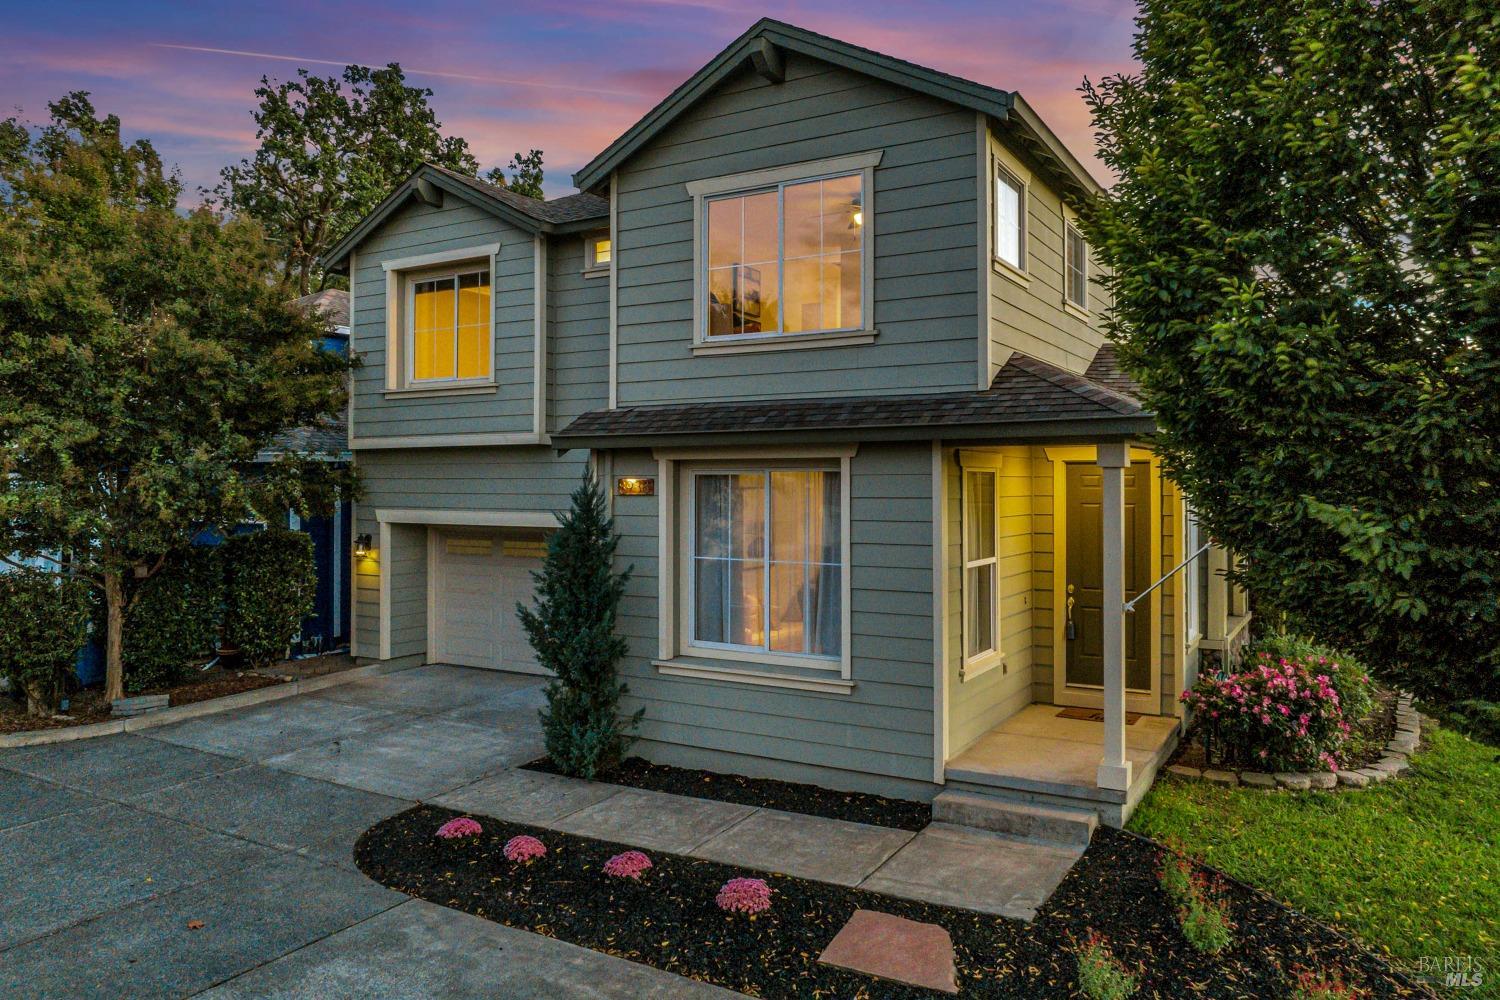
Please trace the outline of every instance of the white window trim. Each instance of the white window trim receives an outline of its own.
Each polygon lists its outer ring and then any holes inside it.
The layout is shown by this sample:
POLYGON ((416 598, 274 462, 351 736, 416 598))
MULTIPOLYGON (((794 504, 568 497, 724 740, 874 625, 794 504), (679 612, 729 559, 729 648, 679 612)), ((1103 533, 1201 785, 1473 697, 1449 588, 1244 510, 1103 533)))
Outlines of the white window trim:
POLYGON ((408 257, 382 260, 381 266, 386 276, 386 393, 396 395, 461 395, 490 390, 496 387, 495 338, 496 265, 500 244, 491 243, 408 257), (488 267, 490 294, 489 341, 491 374, 487 377, 466 379, 426 379, 418 381, 413 378, 412 317, 413 300, 410 289, 413 278, 424 280, 456 273, 469 273, 488 267))
POLYGON ((694 354, 707 354, 719 349, 733 354, 749 349, 766 349, 820 346, 828 347, 873 342, 877 333, 873 323, 874 279, 873 271, 875 230, 874 169, 883 159, 883 149, 817 161, 812 161, 689 182, 686 187, 693 200, 694 229, 693 280, 693 306, 694 354), (857 328, 799 333, 766 333, 708 337, 705 304, 707 260, 707 202, 715 198, 826 177, 851 174, 861 171, 861 209, 864 215, 861 251, 861 326, 857 328))
POLYGON ((1063 232, 1062 243, 1062 304, 1065 310, 1081 319, 1088 320, 1090 316, 1090 248, 1087 240, 1078 224, 1076 213, 1064 203, 1062 209, 1063 232), (1070 233, 1076 234, 1083 245, 1084 250, 1082 284, 1083 304, 1079 305, 1071 300, 1068 293, 1069 269, 1068 239, 1070 233))
POLYGON ((850 525, 852 448, 818 449, 821 453, 794 449, 774 456, 755 451, 726 460, 700 463, 678 469, 680 461, 706 457, 683 452, 683 458, 658 456, 661 481, 658 488, 662 571, 659 575, 660 636, 656 665, 662 673, 743 681, 738 675, 750 670, 763 680, 750 682, 839 693, 852 691, 852 599, 850 525), (840 654, 836 657, 784 654, 700 644, 692 640, 694 476, 700 474, 719 474, 777 469, 838 471, 840 475, 840 531, 841 591, 840 654), (718 662, 733 663, 730 669, 714 666, 718 662))
POLYGON ((1000 471, 1003 458, 997 454, 974 451, 959 451, 959 524, 961 551, 960 598, 962 620, 960 653, 964 664, 959 676, 962 682, 971 681, 1004 662, 1001 629, 1001 593, 999 516, 1000 508, 1000 471), (995 522, 991 527, 994 534, 994 556, 985 559, 971 560, 968 527, 969 476, 971 472, 993 473, 993 507, 995 522), (993 566, 991 647, 972 655, 968 651, 973 624, 970 618, 969 603, 963 591, 967 585, 969 569, 986 565, 993 566))
POLYGON ((988 182, 990 190, 989 253, 993 269, 1027 287, 1030 283, 1029 262, 1030 214, 1032 174, 1023 164, 999 143, 992 140, 988 182), (998 195, 999 176, 1002 171, 1020 186, 1019 218, 1021 227, 1020 240, 1019 267, 1004 260, 999 257, 999 219, 1000 201, 998 195))

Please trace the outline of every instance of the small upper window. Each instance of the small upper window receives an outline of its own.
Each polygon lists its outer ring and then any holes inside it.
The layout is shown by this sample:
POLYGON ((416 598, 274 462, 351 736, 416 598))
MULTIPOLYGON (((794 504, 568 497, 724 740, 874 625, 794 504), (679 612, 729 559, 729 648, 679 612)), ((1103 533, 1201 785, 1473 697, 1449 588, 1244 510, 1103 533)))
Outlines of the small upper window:
POLYGON ((592 237, 587 241, 588 251, 588 267, 593 268, 606 268, 610 265, 612 258, 612 246, 611 239, 607 236, 592 237))
POLYGON ((408 312, 409 348, 412 382, 484 379, 491 377, 491 337, 490 276, 488 268, 413 279, 409 284, 408 312))
POLYGON ((1026 229, 1025 223, 1026 207, 1025 185, 1005 168, 997 168, 995 196, 995 258, 1019 271, 1026 270, 1025 257, 1026 229))
POLYGON ((863 174, 857 173, 780 185, 764 190, 715 198, 707 203, 706 337, 710 338, 860 330, 864 323, 863 281, 864 221, 863 174))
POLYGON ((1065 228, 1065 285, 1066 301, 1079 309, 1087 310, 1087 244, 1079 230, 1071 223, 1066 223, 1065 228))

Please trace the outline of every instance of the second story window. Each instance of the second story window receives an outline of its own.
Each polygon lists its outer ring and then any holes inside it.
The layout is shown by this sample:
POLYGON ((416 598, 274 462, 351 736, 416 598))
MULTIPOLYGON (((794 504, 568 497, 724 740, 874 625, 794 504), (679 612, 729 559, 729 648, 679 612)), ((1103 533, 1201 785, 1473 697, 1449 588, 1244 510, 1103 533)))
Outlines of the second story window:
POLYGON ((588 254, 587 266, 591 268, 604 269, 608 268, 612 259, 612 244, 608 235, 600 235, 589 238, 587 242, 588 254))
POLYGON ((1081 310, 1087 310, 1087 262, 1088 254, 1086 242, 1079 230, 1069 221, 1065 226, 1065 252, 1064 256, 1065 276, 1065 294, 1067 303, 1081 310))
POLYGON ((705 335, 707 339, 860 330, 865 326, 864 277, 864 173, 784 183, 761 190, 717 197, 707 202, 705 335))
POLYGON ((425 275, 411 279, 408 284, 408 314, 410 378, 413 383, 487 379, 491 377, 491 292, 489 270, 485 268, 437 275, 425 275))
POLYGON ((996 169, 994 254, 997 260, 1018 271, 1026 271, 1026 189, 1022 181, 1002 166, 996 169))

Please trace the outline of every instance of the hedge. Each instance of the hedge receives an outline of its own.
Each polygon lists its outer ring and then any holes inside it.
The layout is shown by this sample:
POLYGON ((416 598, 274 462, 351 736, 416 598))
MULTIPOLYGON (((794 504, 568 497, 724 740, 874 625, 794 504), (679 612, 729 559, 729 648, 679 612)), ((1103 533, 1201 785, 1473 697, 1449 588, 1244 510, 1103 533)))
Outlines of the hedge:
POLYGON ((88 585, 79 579, 43 570, 28 568, 0 573, 0 673, 26 695, 28 713, 45 716, 55 713, 79 649, 87 637, 90 614, 88 585))
POLYGON ((170 686, 184 680, 190 663, 211 654, 217 643, 224 591, 223 568, 217 547, 196 546, 170 556, 161 569, 136 587, 125 619, 124 668, 126 689, 130 693, 170 686))
POLYGON ((227 645, 238 649, 248 667, 263 667, 284 658, 304 619, 313 612, 316 593, 316 578, 311 538, 304 534, 275 528, 261 532, 230 537, 223 545, 222 557, 225 568, 225 611, 224 638, 227 645))

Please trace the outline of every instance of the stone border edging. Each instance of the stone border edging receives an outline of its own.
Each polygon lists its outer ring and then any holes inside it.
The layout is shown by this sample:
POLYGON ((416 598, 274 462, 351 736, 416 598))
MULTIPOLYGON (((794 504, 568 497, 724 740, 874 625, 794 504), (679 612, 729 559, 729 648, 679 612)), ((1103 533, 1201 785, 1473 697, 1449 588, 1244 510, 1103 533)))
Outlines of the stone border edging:
POLYGON ((1384 756, 1368 766, 1344 771, 1288 772, 1269 773, 1192 767, 1183 765, 1170 765, 1165 770, 1174 776, 1189 780, 1203 780, 1217 785, 1297 790, 1347 788, 1361 788, 1399 776, 1408 769, 1410 756, 1416 751, 1421 736, 1421 717, 1414 707, 1412 694, 1397 691, 1396 718, 1396 731, 1386 745, 1384 756))
POLYGON ((408 669, 415 664, 374 663, 345 670, 290 681, 129 717, 97 723, 0 735, 0 749, 19 748, 67 742, 147 729, 189 719, 257 705, 313 692, 363 679, 408 669))

